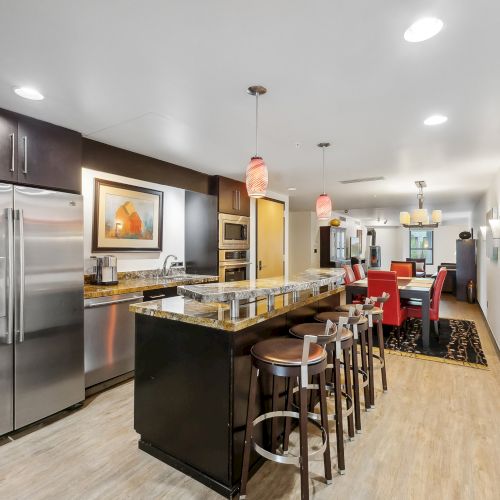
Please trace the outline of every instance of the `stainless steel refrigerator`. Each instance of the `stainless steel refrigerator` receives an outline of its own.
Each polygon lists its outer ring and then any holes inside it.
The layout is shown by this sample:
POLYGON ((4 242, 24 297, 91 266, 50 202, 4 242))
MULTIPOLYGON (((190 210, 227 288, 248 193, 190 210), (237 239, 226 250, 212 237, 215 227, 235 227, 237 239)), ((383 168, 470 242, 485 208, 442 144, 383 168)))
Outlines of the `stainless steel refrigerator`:
POLYGON ((78 195, 33 188, 0 184, 0 430, 0 435, 19 428, 62 410, 84 399, 83 301, 83 217, 82 198, 78 195))

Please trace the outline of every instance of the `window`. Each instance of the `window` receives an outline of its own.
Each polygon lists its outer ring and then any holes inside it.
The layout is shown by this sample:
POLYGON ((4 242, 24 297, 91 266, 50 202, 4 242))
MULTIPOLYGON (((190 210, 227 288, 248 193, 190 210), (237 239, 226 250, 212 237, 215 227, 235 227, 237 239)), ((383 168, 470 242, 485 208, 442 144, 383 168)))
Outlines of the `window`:
POLYGON ((420 259, 425 258, 427 266, 433 264, 433 230, 419 230, 409 230, 410 238, 410 243, 409 247, 410 251, 410 259, 420 259))

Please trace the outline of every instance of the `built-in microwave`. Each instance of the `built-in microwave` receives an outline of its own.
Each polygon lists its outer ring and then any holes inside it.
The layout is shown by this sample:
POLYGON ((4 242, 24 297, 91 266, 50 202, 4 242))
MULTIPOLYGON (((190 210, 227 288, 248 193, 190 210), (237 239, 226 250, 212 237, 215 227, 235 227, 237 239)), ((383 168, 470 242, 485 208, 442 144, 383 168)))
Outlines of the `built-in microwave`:
POLYGON ((249 241, 250 217, 241 216, 219 213, 219 249, 249 249, 250 245, 249 241))

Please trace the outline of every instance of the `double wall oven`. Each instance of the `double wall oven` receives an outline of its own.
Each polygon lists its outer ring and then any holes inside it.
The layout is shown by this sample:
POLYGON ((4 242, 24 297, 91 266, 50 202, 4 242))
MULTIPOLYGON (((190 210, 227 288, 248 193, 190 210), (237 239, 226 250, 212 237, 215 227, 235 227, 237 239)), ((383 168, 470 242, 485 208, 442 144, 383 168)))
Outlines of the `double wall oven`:
POLYGON ((224 282, 239 281, 249 279, 249 250, 250 246, 249 239, 249 230, 250 218, 245 216, 241 216, 219 213, 219 281, 224 282))

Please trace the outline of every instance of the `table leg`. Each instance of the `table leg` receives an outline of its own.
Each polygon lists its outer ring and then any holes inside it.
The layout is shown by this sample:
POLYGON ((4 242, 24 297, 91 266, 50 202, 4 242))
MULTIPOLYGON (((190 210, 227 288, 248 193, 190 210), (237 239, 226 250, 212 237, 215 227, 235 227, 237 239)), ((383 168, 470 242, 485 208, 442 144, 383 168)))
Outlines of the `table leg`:
POLYGON ((345 290, 346 296, 346 304, 352 304, 352 301, 353 295, 350 287, 346 287, 346 292, 345 290))
POLYGON ((430 317, 429 319, 430 311, 430 299, 429 295, 422 297, 422 340, 424 350, 429 348, 430 322, 430 317))

